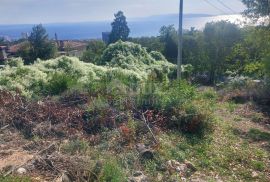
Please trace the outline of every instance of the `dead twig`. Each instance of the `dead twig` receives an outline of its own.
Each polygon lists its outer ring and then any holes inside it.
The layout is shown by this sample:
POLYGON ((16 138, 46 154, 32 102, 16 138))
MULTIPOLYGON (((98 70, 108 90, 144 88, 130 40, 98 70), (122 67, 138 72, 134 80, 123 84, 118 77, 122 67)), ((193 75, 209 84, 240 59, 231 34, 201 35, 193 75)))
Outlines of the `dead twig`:
POLYGON ((157 145, 159 143, 157 139, 152 131, 152 130, 149 125, 144 115, 144 113, 142 113, 142 118, 145 124, 153 137, 154 140, 157 145))
POLYGON ((5 126, 0 129, 0 130, 4 130, 10 126, 9 124, 5 126))

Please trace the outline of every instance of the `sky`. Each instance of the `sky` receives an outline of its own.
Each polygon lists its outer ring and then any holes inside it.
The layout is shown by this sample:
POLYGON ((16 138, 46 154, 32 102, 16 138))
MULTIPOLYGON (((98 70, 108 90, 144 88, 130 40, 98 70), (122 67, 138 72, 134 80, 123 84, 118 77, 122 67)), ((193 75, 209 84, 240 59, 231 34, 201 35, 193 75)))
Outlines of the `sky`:
MULTIPOLYGON (((63 23, 72 22, 87 22, 94 21, 113 20, 113 14, 119 10, 122 10, 128 18, 145 17, 155 15, 178 13, 179 0, 0 0, 0 24, 19 24, 56 23, 63 22, 63 23)), ((245 8, 241 2, 241 0, 184 0, 184 14, 211 14, 215 15, 226 14, 233 14, 242 12, 245 8)))

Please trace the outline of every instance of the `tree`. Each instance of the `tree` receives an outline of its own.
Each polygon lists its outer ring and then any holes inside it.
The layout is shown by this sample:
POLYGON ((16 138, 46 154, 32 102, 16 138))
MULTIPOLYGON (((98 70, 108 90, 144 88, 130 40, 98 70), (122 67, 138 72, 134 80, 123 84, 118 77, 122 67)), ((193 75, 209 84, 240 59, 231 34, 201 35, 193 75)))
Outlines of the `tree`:
POLYGON ((226 61, 227 55, 229 55, 234 45, 241 40, 241 33, 239 27, 235 24, 231 23, 227 21, 218 21, 220 22, 215 22, 207 23, 203 32, 204 33, 205 49, 207 52, 209 63, 209 70, 210 82, 211 84, 216 83, 214 82, 218 80, 217 75, 220 76, 226 71, 226 61))
POLYGON ((104 50, 105 50, 106 46, 104 42, 99 40, 93 40, 91 41, 90 41, 87 47, 85 52, 84 52, 82 57, 81 60, 85 62, 97 63, 101 57, 104 50))
POLYGON ((268 20, 267 24, 265 21, 266 25, 270 25, 269 23, 270 19, 270 1, 268 0, 242 0, 242 2, 246 5, 247 9, 244 12, 245 15, 250 18, 254 20, 254 21, 258 21, 260 18, 264 18, 268 19, 268 20))
POLYGON ((29 56, 30 58, 31 59, 26 62, 30 63, 34 62, 37 58, 44 59, 49 59, 55 56, 56 49, 54 44, 50 42, 48 38, 48 34, 46 33, 46 29, 40 24, 38 25, 33 27, 32 31, 28 39, 30 46, 30 50, 29 52, 30 56, 29 56))
POLYGON ((130 31, 130 30, 127 24, 126 17, 125 17, 123 12, 121 11, 120 11, 114 15, 115 17, 114 21, 111 23, 112 29, 112 30, 109 37, 109 43, 114 43, 118 41, 119 40, 126 41, 128 38, 130 31))
POLYGON ((207 68, 207 64, 206 62, 207 58, 205 54, 204 48, 204 44, 203 33, 200 31, 198 31, 193 28, 191 28, 191 29, 183 34, 183 64, 190 64, 194 67, 194 72, 200 73, 198 72, 205 72, 207 68))
POLYGON ((150 37, 146 37, 134 38, 129 38, 129 40, 128 41, 138 44, 142 45, 142 47, 145 47, 149 53, 150 52, 153 51, 164 52, 164 44, 161 42, 159 37, 155 37, 154 36, 150 37))
POLYGON ((161 27, 160 32, 160 40, 164 45, 164 51, 163 53, 164 55, 168 60, 169 61, 176 64, 178 52, 178 42, 177 44, 178 36, 177 38, 178 34, 177 31, 174 27, 173 25, 168 25, 170 26, 165 26, 161 27))

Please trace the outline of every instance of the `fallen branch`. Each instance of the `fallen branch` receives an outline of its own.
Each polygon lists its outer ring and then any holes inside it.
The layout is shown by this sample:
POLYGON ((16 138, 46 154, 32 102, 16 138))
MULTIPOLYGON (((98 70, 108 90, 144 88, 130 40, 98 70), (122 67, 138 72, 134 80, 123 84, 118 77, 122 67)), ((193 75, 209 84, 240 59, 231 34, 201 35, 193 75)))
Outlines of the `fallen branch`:
POLYGON ((146 117, 145 119, 144 113, 142 113, 142 117, 144 121, 145 124, 153 137, 156 144, 158 144, 159 143, 157 139, 151 129, 147 122, 146 117))
POLYGON ((5 126, 0 129, 1 130, 3 130, 9 127, 10 125, 9 124, 5 126))

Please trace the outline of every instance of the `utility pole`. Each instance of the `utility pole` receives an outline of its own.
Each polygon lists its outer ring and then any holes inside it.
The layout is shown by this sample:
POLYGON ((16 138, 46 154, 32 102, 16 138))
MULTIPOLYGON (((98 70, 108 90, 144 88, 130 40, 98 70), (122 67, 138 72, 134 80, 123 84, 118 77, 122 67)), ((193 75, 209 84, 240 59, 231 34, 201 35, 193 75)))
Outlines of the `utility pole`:
POLYGON ((183 0, 180 0, 179 13, 179 20, 178 37, 178 49, 177 66, 177 79, 181 80, 181 72, 182 58, 183 40, 183 0))

